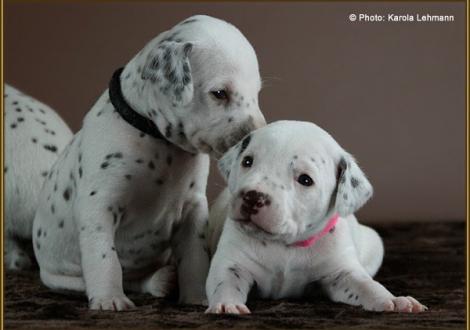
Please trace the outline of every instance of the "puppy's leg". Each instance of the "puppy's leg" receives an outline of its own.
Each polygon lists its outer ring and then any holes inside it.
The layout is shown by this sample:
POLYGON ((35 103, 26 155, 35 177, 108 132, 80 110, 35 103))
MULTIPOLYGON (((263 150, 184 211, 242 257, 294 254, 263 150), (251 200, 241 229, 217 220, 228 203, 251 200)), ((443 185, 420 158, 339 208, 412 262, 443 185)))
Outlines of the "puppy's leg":
POLYGON ((201 304, 205 303, 205 292, 204 288, 209 266, 209 261, 208 250, 206 244, 206 230, 208 215, 208 210, 207 201, 205 197, 188 205, 184 211, 182 221, 176 228, 171 243, 177 263, 178 273, 178 280, 180 293, 179 302, 189 304, 201 304))
POLYGON ((125 281, 124 283, 126 290, 142 293, 148 293, 158 298, 162 298, 168 296, 171 292, 176 286, 176 268, 172 265, 168 265, 159 269, 154 273, 147 277, 142 280, 137 280, 125 281))
POLYGON ((357 256, 362 266, 366 269, 367 273, 373 277, 378 271, 382 263, 384 254, 384 248, 382 240, 375 230, 367 226, 360 224, 354 216, 350 216, 348 222, 351 229, 352 236, 357 252, 357 256))
POLYGON ((100 203, 96 205, 80 205, 80 203, 76 203, 75 216, 77 220, 79 228, 79 237, 81 257, 81 262, 90 309, 105 310, 115 310, 119 311, 128 309, 135 306, 125 295, 123 290, 122 275, 122 269, 116 251, 114 244, 114 235, 115 229, 113 220, 117 215, 112 207, 107 209, 107 204, 100 203))
POLYGON ((32 262, 30 257, 26 251, 20 246, 15 238, 7 234, 5 237, 5 265, 8 270, 21 270, 28 269, 32 266, 32 262))
POLYGON ((253 283, 253 279, 250 273, 246 270, 240 267, 240 263, 227 261, 231 259, 216 253, 212 261, 206 285, 206 293, 208 298, 209 306, 205 313, 210 313, 221 314, 225 313, 230 314, 248 314, 250 311, 245 304, 247 300, 247 297, 253 283))
POLYGON ((362 266, 358 263, 355 267, 351 267, 343 270, 331 276, 324 278, 321 283, 328 296, 334 301, 359 306, 363 306, 364 309, 372 311, 379 311, 400 312, 415 313, 427 310, 427 308, 412 297, 397 297, 392 294, 382 285, 373 279, 362 266))

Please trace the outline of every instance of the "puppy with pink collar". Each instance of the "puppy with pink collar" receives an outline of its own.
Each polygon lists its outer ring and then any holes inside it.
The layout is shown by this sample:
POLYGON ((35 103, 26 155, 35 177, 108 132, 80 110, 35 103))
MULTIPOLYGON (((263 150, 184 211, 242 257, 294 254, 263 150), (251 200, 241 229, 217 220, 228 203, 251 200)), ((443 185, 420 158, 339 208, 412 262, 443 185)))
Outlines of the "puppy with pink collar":
POLYGON ((221 193, 211 210, 208 239, 213 256, 206 285, 206 292, 209 304, 208 313, 225 313, 238 314, 251 313, 246 305, 248 293, 255 286, 259 297, 273 299, 302 297, 310 284, 316 282, 333 301, 359 306, 372 311, 421 312, 428 308, 410 296, 395 296, 373 278, 382 263, 384 250, 382 240, 374 230, 358 223, 354 214, 373 194, 372 186, 352 156, 348 153, 325 131, 312 123, 293 121, 279 121, 254 131, 226 153, 219 162, 219 167, 228 184, 228 188, 221 193))

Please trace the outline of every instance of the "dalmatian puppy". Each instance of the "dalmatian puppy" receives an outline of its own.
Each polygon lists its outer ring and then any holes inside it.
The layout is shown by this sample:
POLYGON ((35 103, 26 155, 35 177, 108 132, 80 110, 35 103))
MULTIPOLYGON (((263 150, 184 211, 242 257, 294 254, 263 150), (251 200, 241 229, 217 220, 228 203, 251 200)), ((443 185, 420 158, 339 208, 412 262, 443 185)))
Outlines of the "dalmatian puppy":
POLYGON ((72 137, 72 132, 64 121, 48 106, 23 93, 9 85, 4 85, 4 103, 5 157, 4 168, 5 190, 5 267, 10 270, 21 270, 30 268, 32 264, 33 251, 31 245, 31 236, 34 216, 38 202, 40 190, 53 164, 72 137))
POLYGON ((227 22, 207 16, 192 16, 154 38, 121 70, 116 71, 109 86, 86 116, 83 125, 54 166, 43 188, 33 227, 33 243, 43 283, 52 289, 86 291, 91 309, 120 311, 134 307, 124 290, 151 294, 158 298, 167 295, 176 269, 181 303, 199 304, 205 300, 205 284, 209 263, 204 234, 207 226, 208 208, 205 194, 209 165, 209 154, 217 158, 249 132, 266 124, 258 105, 258 96, 261 86, 258 64, 254 49, 238 29, 227 22))
POLYGON ((333 301, 359 306, 371 311, 419 312, 428 309, 412 297, 395 296, 379 283, 373 280, 382 262, 384 252, 381 238, 374 230, 359 223, 353 214, 372 196, 372 186, 351 155, 344 150, 328 133, 312 123, 292 121, 280 121, 256 130, 227 152, 219 162, 221 171, 228 181, 228 188, 219 197, 211 210, 209 225, 209 238, 213 255, 206 286, 206 292, 209 302, 207 313, 221 313, 242 314, 251 313, 245 304, 250 289, 256 285, 257 293, 263 298, 298 298, 303 296, 312 283, 318 283, 333 301))

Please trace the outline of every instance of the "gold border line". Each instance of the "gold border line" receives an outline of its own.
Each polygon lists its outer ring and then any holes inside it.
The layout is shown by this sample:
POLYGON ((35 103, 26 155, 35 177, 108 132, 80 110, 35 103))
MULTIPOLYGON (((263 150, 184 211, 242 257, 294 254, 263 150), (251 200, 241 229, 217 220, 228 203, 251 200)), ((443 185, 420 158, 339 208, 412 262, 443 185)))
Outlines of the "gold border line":
POLYGON ((3 58, 4 28, 4 2, 5 1, 1 0, 1 7, 0 11, 1 21, 0 34, 1 32, 0 60, 1 80, 1 84, 0 88, 2 97, 1 107, 0 124, 0 136, 1 140, 0 153, 0 162, 2 170, 0 176, 1 197, 0 200, 0 216, 1 248, 0 261, 1 265, 0 284, 1 297, 0 302, 0 328, 3 330, 4 328, 4 262, 3 258, 4 254, 4 184, 4 132, 4 67, 3 58))
POLYGON ((468 44, 469 26, 468 22, 469 12, 469 0, 465 0, 466 14, 465 18, 467 31, 466 30, 465 42, 466 54, 465 58, 466 76, 466 85, 465 101, 466 105, 465 122, 465 141, 466 149, 465 147, 466 157, 466 178, 465 182, 466 186, 466 199, 467 217, 465 223, 467 235, 466 247, 465 252, 466 271, 465 292, 466 311, 465 315, 467 328, 468 330, 470 327, 469 312, 470 312, 469 303, 469 292, 468 294, 469 286, 468 282, 469 280, 469 255, 468 248, 469 250, 470 229, 469 222, 470 214, 468 204, 468 200, 470 196, 468 187, 469 169, 468 153, 469 149, 468 134, 468 111, 469 104, 468 99, 469 88, 468 83, 469 74, 468 76, 468 65, 469 61, 468 44))

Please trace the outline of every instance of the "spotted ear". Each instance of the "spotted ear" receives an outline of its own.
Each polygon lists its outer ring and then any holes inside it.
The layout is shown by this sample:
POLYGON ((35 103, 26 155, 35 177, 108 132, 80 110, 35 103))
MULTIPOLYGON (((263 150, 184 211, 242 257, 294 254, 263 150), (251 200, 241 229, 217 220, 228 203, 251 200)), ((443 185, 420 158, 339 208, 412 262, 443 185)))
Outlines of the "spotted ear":
POLYGON ((193 87, 190 62, 189 57, 192 51, 193 45, 190 43, 186 43, 171 41, 162 41, 158 46, 150 51, 147 57, 141 74, 141 78, 155 85, 160 93, 169 98, 170 103, 174 104, 179 104, 186 105, 193 97, 193 87))
POLYGON ((240 142, 236 145, 231 147, 218 161, 218 168, 221 174, 227 182, 230 175, 233 164, 237 157, 240 142))
POLYGON ((227 182, 234 162, 238 162, 241 155, 245 150, 248 146, 251 140, 251 134, 248 134, 240 141, 235 145, 230 148, 221 158, 218 162, 218 166, 219 170, 227 182))
POLYGON ((337 169, 337 186, 335 200, 335 207, 340 216, 347 216, 355 212, 365 204, 372 196, 373 192, 373 188, 363 172, 359 167, 354 159, 351 155, 347 154, 340 158, 337 169))

